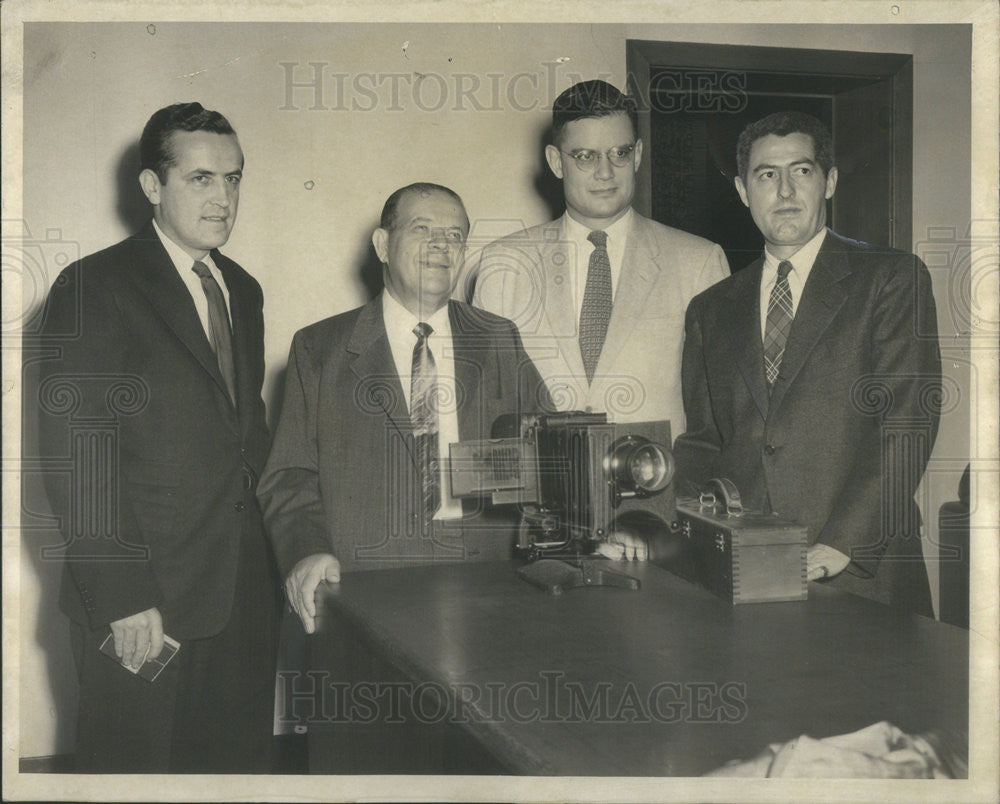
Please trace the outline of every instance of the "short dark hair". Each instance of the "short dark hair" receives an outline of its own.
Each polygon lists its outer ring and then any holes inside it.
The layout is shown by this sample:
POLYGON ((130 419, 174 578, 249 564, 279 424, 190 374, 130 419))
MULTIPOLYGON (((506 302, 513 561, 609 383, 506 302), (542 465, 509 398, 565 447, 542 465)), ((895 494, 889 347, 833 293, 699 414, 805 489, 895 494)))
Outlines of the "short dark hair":
MULTIPOLYGON (((380 219, 380 228, 388 230, 392 229, 395 224, 398 205, 404 196, 410 193, 425 193, 438 192, 449 196, 453 199, 465 210, 464 202, 456 192, 445 186, 428 182, 417 182, 398 189, 391 194, 384 204, 380 219)), ((466 211, 466 218, 469 218, 466 211)))
POLYGON ((583 118, 599 118, 617 114, 626 114, 631 123, 634 137, 638 138, 638 114, 636 105, 633 99, 625 95, 615 87, 601 80, 596 79, 577 83, 562 92, 553 103, 551 137, 554 144, 558 146, 563 130, 568 123, 583 118))
POLYGON ((205 109, 199 102, 175 104, 159 109, 150 118, 143 130, 140 141, 140 170, 153 170, 163 184, 167 182, 167 169, 176 162, 171 143, 171 134, 180 131, 184 132, 203 131, 224 135, 236 135, 228 120, 219 112, 205 109))
POLYGON ((811 115, 796 111, 784 111, 771 114, 746 126, 739 136, 737 147, 737 166, 740 177, 746 182, 752 145, 755 141, 769 135, 784 136, 794 133, 802 133, 810 136, 813 141, 816 162, 826 176, 834 165, 834 152, 832 138, 828 128, 819 120, 811 115))

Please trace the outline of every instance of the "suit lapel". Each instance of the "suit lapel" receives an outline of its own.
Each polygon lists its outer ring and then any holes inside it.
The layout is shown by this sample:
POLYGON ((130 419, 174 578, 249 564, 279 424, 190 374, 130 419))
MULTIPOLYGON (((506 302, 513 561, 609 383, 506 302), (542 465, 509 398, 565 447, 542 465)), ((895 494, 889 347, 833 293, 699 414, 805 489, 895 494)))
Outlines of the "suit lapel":
POLYGON ((645 220, 634 212, 633 219, 626 242, 609 324, 596 371, 598 376, 606 366, 613 365, 619 353, 631 335, 650 296, 650 292, 658 278, 661 268, 657 260, 659 255, 657 246, 649 236, 645 220))
POLYGON ((732 342, 735 364, 763 420, 767 416, 769 401, 763 365, 763 350, 760 317, 759 298, 763 261, 762 257, 736 274, 729 295, 732 304, 723 312, 725 319, 715 323, 726 331, 732 342))
POLYGON ((216 250, 212 252, 212 258, 222 274, 229 294, 229 309, 233 334, 234 363, 236 372, 236 407, 240 421, 241 435, 246 436, 252 416, 256 394, 253 385, 253 378, 257 372, 253 364, 255 353, 254 345, 256 338, 253 330, 255 325, 253 312, 248 306, 249 299, 236 266, 216 250))
POLYGON ((458 411, 459 434, 461 439, 478 438, 483 431, 483 426, 490 424, 477 421, 483 406, 481 397, 491 389, 495 394, 499 382, 497 361, 490 359, 490 344, 469 314, 470 309, 451 301, 449 305, 449 318, 452 330, 452 343, 454 355, 455 377, 458 411))
POLYGON ((781 373, 787 380, 776 385, 770 401, 770 412, 777 410, 781 402, 812 351, 830 325, 833 319, 847 299, 848 291, 844 280, 850 275, 851 270, 845 255, 836 246, 837 240, 828 232, 807 280, 792 324, 781 365, 781 373))
POLYGON ((355 355, 350 364, 351 370, 365 389, 368 397, 381 407, 392 424, 404 438, 412 431, 409 425, 409 415, 403 390, 389 344, 382 313, 382 302, 380 296, 367 304, 360 313, 347 346, 347 351, 355 355))
POLYGON ((136 285, 155 311, 216 383, 225 398, 229 401, 229 393, 189 292, 150 223, 134 239, 135 254, 132 261, 133 277, 136 285))
POLYGON ((577 335, 578 329, 573 283, 575 261, 577 257, 564 237, 561 222, 557 220, 552 225, 556 230, 546 229, 546 233, 555 235, 549 239, 547 235, 540 249, 544 295, 542 301, 543 310, 555 342, 559 344, 559 350, 565 364, 565 370, 554 377, 556 382, 573 384, 577 408, 588 398, 589 392, 577 335))

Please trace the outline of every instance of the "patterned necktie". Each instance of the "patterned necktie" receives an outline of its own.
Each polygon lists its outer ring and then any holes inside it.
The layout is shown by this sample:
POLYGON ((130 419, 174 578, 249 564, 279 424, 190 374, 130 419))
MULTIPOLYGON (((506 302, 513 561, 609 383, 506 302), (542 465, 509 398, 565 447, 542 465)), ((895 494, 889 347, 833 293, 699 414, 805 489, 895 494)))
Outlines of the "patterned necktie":
POLYGON ((421 475, 422 507, 425 524, 430 522, 441 503, 441 490, 439 472, 438 434, 439 430, 436 392, 437 374, 435 361, 427 341, 434 329, 426 323, 420 322, 412 330, 417 339, 412 355, 411 374, 410 416, 414 431, 417 464, 421 475))
POLYGON ((779 263, 777 271, 777 280, 771 292, 767 312, 764 340, 764 363, 769 392, 777 378, 793 317, 792 296, 787 277, 793 266, 787 259, 779 263))
POLYGON ((595 247, 590 257, 579 325, 579 342, 588 383, 592 382, 603 346, 612 309, 612 282, 610 260, 606 247, 607 235, 604 231, 592 231, 587 238, 595 247))
POLYGON ((235 372, 230 322, 222 290, 206 264, 200 261, 195 261, 191 269, 199 276, 208 304, 210 344, 216 355, 221 373, 227 387, 231 399, 235 405, 236 397, 235 372))

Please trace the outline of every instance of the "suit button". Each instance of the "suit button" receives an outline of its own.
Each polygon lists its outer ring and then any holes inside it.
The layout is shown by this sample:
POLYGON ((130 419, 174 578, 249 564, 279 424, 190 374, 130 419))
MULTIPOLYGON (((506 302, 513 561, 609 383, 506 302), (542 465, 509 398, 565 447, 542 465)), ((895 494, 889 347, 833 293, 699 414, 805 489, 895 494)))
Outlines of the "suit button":
POLYGON ((245 508, 245 504, 242 500, 238 501, 234 504, 234 510, 238 512, 242 512, 245 508))
POLYGON ((764 448, 765 454, 769 455, 773 455, 776 451, 775 447, 771 444, 767 444, 764 448))

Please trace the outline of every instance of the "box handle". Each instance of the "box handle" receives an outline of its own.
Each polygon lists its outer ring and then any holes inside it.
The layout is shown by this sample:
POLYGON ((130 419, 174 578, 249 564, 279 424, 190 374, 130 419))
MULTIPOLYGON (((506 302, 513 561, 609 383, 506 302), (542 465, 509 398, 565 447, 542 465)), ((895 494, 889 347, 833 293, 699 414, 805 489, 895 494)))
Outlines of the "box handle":
POLYGON ((740 516, 744 510, 738 489, 732 481, 726 478, 713 478, 707 482, 700 495, 700 503, 702 507, 714 507, 718 499, 725 505, 727 514, 734 516, 740 516))

